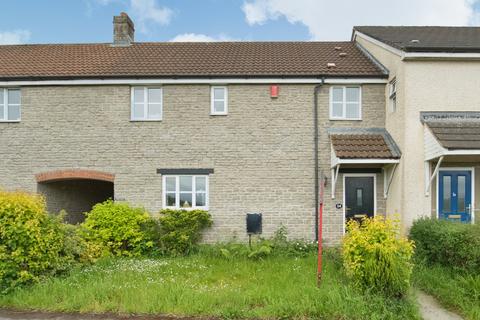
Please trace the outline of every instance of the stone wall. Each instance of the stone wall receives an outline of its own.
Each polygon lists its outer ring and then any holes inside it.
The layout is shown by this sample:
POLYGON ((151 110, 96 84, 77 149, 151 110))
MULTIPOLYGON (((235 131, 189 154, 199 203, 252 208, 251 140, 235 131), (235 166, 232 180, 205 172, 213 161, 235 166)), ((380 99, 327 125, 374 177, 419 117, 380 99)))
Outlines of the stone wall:
MULTIPOLYGON (((270 98, 268 85, 229 85, 229 114, 225 116, 210 116, 210 89, 208 85, 164 85, 163 120, 159 122, 130 122, 130 86, 22 87, 22 121, 18 123, 0 123, 0 146, 4 165, 0 166, 0 185, 10 189, 37 190, 35 174, 57 170, 88 169, 115 174, 115 198, 144 206, 155 215, 162 206, 162 178, 155 171, 159 168, 213 168, 215 173, 210 176, 210 211, 214 219, 214 227, 205 234, 206 241, 226 240, 236 237, 245 240, 245 213, 250 212, 262 212, 264 236, 271 236, 281 223, 287 226, 291 237, 311 239, 315 238, 313 126, 313 85, 281 85, 278 99, 270 98)), ((363 121, 328 121, 328 86, 323 87, 319 99, 320 121, 320 153, 321 169, 329 176, 330 148, 326 132, 327 126, 365 126, 384 127, 384 85, 363 85, 363 121)), ((326 203, 325 238, 331 243, 337 243, 343 231, 343 215, 333 208, 339 197, 326 203)), ((341 193, 341 182, 336 189, 341 193)), ((384 180, 377 176, 378 183, 384 180)))

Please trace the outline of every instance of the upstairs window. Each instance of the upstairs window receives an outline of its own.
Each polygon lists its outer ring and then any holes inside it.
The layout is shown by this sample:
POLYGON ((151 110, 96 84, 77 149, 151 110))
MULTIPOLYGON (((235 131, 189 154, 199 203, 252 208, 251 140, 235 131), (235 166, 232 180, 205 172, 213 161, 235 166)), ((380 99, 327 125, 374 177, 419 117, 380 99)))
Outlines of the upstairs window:
POLYGON ((333 86, 330 90, 330 120, 361 120, 361 88, 358 86, 333 86))
POLYGON ((0 122, 16 122, 20 121, 21 117, 21 90, 17 88, 15 89, 0 88, 0 122))
POLYGON ((132 101, 131 116, 131 120, 136 121, 157 121, 162 120, 163 110, 163 97, 162 88, 146 87, 132 87, 131 99, 132 101))
POLYGON ((208 176, 204 175, 165 175, 163 178, 163 203, 164 208, 183 209, 199 209, 208 210, 208 176))
POLYGON ((391 112, 395 112, 397 107, 396 97, 397 91, 397 81, 395 77, 389 84, 389 100, 390 108, 391 112))
POLYGON ((228 92, 227 87, 223 86, 214 86, 212 87, 211 88, 211 114, 214 115, 227 115, 228 111, 228 92))

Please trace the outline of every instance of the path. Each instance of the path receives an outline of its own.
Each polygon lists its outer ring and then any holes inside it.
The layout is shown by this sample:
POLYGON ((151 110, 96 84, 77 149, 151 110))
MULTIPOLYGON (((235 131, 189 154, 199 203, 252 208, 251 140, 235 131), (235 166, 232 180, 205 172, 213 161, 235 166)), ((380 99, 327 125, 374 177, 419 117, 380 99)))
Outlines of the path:
POLYGON ((463 318, 456 314, 449 311, 444 308, 432 297, 421 291, 417 291, 417 300, 419 304, 421 314, 424 320, 462 320, 463 318))

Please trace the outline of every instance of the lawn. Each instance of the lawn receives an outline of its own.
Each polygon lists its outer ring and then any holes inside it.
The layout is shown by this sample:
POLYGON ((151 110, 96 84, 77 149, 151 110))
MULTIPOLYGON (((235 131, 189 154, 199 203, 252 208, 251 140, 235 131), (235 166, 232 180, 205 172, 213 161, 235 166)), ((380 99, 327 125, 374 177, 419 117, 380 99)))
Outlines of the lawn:
POLYGON ((222 318, 289 318, 306 319, 310 318, 335 319, 419 319, 418 311, 413 294, 402 300, 384 298, 378 295, 359 292, 350 286, 344 276, 337 253, 328 252, 325 258, 323 282, 320 288, 316 288, 316 257, 313 252, 305 257, 271 257, 258 261, 241 258, 228 260, 211 254, 194 254, 187 257, 150 259, 116 259, 104 260, 92 266, 75 269, 68 276, 52 278, 30 287, 20 288, 0 298, 0 307, 75 312, 113 312, 127 314, 164 314, 216 316, 222 318))
POLYGON ((417 264, 414 270, 413 277, 414 284, 429 294, 437 298, 440 303, 451 310, 459 312, 467 319, 480 319, 480 274, 473 275, 464 272, 454 271, 448 268, 439 265, 433 266, 426 266, 422 264, 417 264))

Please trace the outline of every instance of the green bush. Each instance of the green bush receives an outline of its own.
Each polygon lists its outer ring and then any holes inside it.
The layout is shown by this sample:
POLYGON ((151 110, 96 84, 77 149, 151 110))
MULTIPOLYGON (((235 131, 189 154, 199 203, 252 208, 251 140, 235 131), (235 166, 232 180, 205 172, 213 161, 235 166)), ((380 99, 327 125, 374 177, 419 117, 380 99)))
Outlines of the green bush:
POLYGON ((343 255, 344 267, 348 276, 350 277, 354 284, 363 289, 369 289, 383 293, 389 296, 404 296, 407 292, 410 286, 410 281, 413 265, 411 262, 414 246, 412 242, 399 236, 399 222, 377 217, 379 218, 364 219, 361 224, 352 220, 347 225, 347 233, 343 240, 343 255))
POLYGON ((142 208, 135 208, 125 203, 116 203, 110 200, 94 205, 91 211, 86 214, 86 218, 81 227, 81 234, 87 242, 88 251, 92 258, 102 255, 112 254, 116 256, 138 256, 152 251, 155 241, 154 223, 149 214, 142 208))
POLYGON ((8 192, 0 191, 0 291, 4 291, 19 285, 36 281, 44 274, 57 272, 66 269, 74 260, 74 256, 67 246, 66 230, 60 219, 47 215, 44 199, 40 196, 19 192, 8 192))
POLYGON ((478 272, 480 269, 480 225, 470 225, 435 219, 421 219, 415 221, 410 231, 410 238, 415 241, 416 245, 415 257, 421 261, 430 264, 440 264, 447 267, 451 267, 470 272, 478 272))
POLYGON ((211 215, 207 211, 199 210, 179 210, 165 209, 160 212, 159 220, 161 228, 161 235, 160 239, 161 245, 161 249, 164 254, 177 255, 189 254, 200 239, 202 230, 212 225, 211 215))

